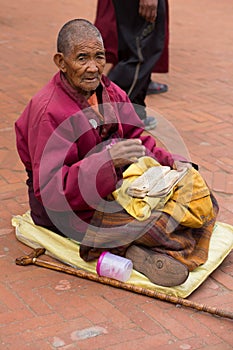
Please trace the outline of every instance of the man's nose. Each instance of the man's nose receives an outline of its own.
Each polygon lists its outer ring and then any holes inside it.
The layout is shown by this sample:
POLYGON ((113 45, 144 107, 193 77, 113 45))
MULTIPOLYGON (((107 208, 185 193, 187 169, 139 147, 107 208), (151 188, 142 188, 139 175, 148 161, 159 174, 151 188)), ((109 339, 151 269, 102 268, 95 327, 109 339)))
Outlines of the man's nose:
POLYGON ((89 60, 87 69, 90 71, 95 72, 99 71, 98 70, 98 67, 95 60, 94 59, 90 59, 92 60, 89 60))

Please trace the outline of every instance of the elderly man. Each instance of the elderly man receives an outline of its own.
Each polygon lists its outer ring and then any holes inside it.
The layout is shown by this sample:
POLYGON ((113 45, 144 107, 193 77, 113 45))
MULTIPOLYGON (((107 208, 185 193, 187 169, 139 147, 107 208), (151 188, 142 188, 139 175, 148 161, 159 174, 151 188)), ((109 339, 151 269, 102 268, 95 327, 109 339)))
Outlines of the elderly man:
POLYGON ((113 205, 112 194, 120 185, 124 170, 143 156, 149 156, 163 165, 178 169, 191 166, 181 157, 175 156, 163 149, 157 147, 154 139, 150 136, 143 136, 143 126, 125 92, 102 75, 105 64, 105 52, 101 35, 96 27, 84 19, 75 19, 66 23, 60 30, 57 41, 57 52, 54 56, 54 62, 60 71, 33 97, 16 123, 17 150, 28 174, 27 181, 31 214, 34 223, 52 230, 57 233, 77 240, 81 243, 80 256, 87 261, 97 258, 103 250, 109 250, 132 259, 134 267, 146 275, 152 282, 166 286, 177 285, 185 281, 189 272, 208 258, 208 244, 216 217, 217 205, 212 197, 214 212, 210 220, 197 229, 180 225, 168 214, 154 212, 146 222, 135 221, 122 207, 113 205), (94 230, 97 235, 90 235, 94 230))

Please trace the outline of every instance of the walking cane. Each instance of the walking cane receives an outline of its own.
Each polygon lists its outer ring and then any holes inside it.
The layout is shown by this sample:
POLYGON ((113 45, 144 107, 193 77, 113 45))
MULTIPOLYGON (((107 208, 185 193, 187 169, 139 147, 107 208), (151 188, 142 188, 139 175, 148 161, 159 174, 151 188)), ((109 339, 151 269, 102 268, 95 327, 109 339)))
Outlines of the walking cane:
POLYGON ((144 295, 161 300, 195 309, 199 311, 205 312, 222 317, 233 319, 233 312, 212 307, 190 301, 186 299, 174 296, 168 295, 167 294, 140 287, 127 283, 122 282, 106 277, 101 276, 101 277, 96 274, 82 270, 79 270, 75 268, 57 263, 45 261, 37 258, 46 252, 44 248, 37 248, 29 255, 20 257, 15 260, 16 264, 19 265, 24 266, 33 264, 42 267, 62 272, 104 284, 130 291, 136 293, 144 295))

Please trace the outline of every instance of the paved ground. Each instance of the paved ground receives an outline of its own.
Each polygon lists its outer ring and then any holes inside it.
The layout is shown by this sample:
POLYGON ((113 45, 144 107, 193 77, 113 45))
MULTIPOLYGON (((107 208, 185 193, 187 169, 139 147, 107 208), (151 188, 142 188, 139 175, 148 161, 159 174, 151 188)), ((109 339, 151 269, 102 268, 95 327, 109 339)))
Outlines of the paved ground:
MULTIPOLYGON (((50 77, 56 71, 51 58, 55 48, 55 37, 58 30, 65 21, 74 17, 83 17, 94 20, 96 0, 78 1, 12 0, 6 1, 0 0, 1 10, 0 20, 1 70, 0 100, 1 106, 0 135, 1 139, 0 152, 0 260, 0 325, 1 349, 39 350, 52 349, 127 350, 136 349, 189 349, 222 350, 233 349, 233 322, 189 309, 178 308, 173 305, 66 275, 34 267, 17 267, 14 262, 15 258, 31 250, 17 241, 10 223, 12 215, 24 213, 28 208, 24 172, 16 154, 13 124, 30 98, 50 77)), ((233 225, 233 143, 232 139, 233 123, 233 45, 232 2, 228 0, 188 0, 170 0, 171 21, 170 70, 168 75, 155 76, 154 78, 169 85, 169 93, 148 97, 148 106, 166 118, 178 141, 175 147, 189 153, 192 160, 200 165, 201 171, 220 202, 219 220, 233 225)), ((233 254, 231 253, 224 262, 190 298, 197 302, 233 310, 233 254)), ((162 125, 163 119, 156 133, 163 135, 162 125)), ((160 140, 170 147, 168 141, 161 136, 160 140)))

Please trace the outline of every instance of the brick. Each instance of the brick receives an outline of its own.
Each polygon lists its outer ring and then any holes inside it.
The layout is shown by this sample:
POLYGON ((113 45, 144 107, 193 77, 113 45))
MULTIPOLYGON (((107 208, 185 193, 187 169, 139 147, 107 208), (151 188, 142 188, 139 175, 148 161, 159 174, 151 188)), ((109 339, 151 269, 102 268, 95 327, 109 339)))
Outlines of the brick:
POLYGON ((141 338, 146 335, 142 331, 136 328, 132 329, 125 330, 125 329, 120 332, 109 325, 107 329, 109 333, 101 335, 97 337, 86 339, 82 341, 81 340, 78 344, 81 350, 86 350, 91 349, 95 350, 99 349, 104 348, 106 344, 111 345, 122 343, 122 345, 125 343, 134 341, 141 338))
POLYGON ((13 184, 7 184, 0 186, 0 200, 8 199, 13 198, 14 198, 17 193, 23 193, 24 190, 25 192, 25 184, 23 183, 15 183, 13 184))
POLYGON ((175 346, 176 342, 172 336, 168 334, 158 334, 160 335, 152 336, 146 336, 145 338, 133 340, 126 342, 113 345, 106 345, 105 350, 122 350, 124 347, 124 350, 130 350, 134 349, 135 350, 139 350, 143 348, 144 350, 159 349, 164 348, 167 344, 171 344, 171 349, 174 349, 174 344, 175 346))
POLYGON ((233 174, 227 174, 226 177, 226 193, 233 195, 233 174))
POLYGON ((99 312, 104 314, 107 319, 112 319, 114 316, 114 322, 116 322, 117 323, 119 328, 125 327, 129 322, 130 324, 128 317, 125 316, 123 311, 122 313, 109 302, 103 298, 98 296, 97 295, 95 299, 92 298, 88 300, 88 304, 89 303, 94 306, 95 303, 95 306, 99 312))
POLYGON ((213 173, 212 182, 212 187, 214 191, 223 192, 223 193, 226 192, 226 174, 222 172, 215 172, 213 173))
POLYGON ((204 339, 204 342, 209 345, 210 344, 214 345, 219 343, 220 341, 219 337, 218 337, 210 330, 206 327, 199 327, 199 321, 193 317, 190 317, 190 310, 189 310, 182 308, 174 308, 169 313, 176 321, 177 322, 185 324, 185 327, 190 330, 191 333, 194 334, 194 338, 197 339, 197 338, 204 339))
POLYGON ((46 317, 38 316, 33 318, 27 319, 27 318, 20 320, 18 320, 9 324, 2 328, 2 335, 4 332, 5 336, 5 338, 3 335, 3 339, 7 340, 7 337, 18 333, 28 333, 32 334, 36 332, 38 328, 44 328, 50 326, 53 324, 61 322, 61 319, 54 313, 52 314, 47 314, 46 317))
POLYGON ((219 349, 224 350, 231 350, 232 348, 231 346, 226 344, 225 342, 222 342, 218 344, 213 346, 213 345, 208 346, 204 346, 204 347, 199 349, 203 350, 201 349, 206 350, 221 350, 219 349))
POLYGON ((18 174, 15 172, 11 171, 7 169, 2 169, 1 172, 1 174, 4 178, 7 183, 14 183, 21 182, 21 179, 19 179, 18 174))
POLYGON ((11 311, 20 310, 22 309, 22 306, 21 301, 10 288, 6 287, 2 282, 1 285, 1 297, 2 301, 8 309, 11 313, 11 311))
POLYGON ((131 321, 133 326, 135 323, 140 328, 144 330, 147 333, 151 335, 157 334, 162 332, 162 328, 161 327, 157 322, 156 320, 152 320, 147 314, 143 312, 143 305, 142 303, 141 307, 136 303, 131 301, 131 299, 129 303, 128 299, 122 299, 118 301, 115 304, 119 310, 123 313, 127 313, 128 317, 131 321))
POLYGON ((189 296, 189 300, 200 303, 205 303, 210 297, 218 295, 222 293, 222 286, 218 284, 218 282, 213 279, 211 274, 211 277, 207 277, 209 278, 204 282, 204 287, 206 288, 199 288, 196 290, 194 295, 189 296))
POLYGON ((170 316, 170 311, 169 313, 165 312, 158 307, 154 305, 153 309, 148 305, 143 305, 143 310, 155 320, 158 319, 164 323, 164 327, 172 334, 177 338, 180 339, 185 339, 193 336, 193 332, 190 332, 190 331, 183 322, 180 323, 176 321, 176 325, 174 328, 174 321, 170 316))
POLYGON ((207 120, 213 122, 211 123, 216 123, 221 122, 221 118, 214 116, 214 115, 201 110, 196 110, 193 118, 195 118, 195 120, 203 122, 207 120))
POLYGON ((212 185, 213 173, 207 170, 205 170, 201 168, 199 169, 200 173, 210 187, 213 188, 212 185))
POLYGON ((212 276, 215 280, 223 285, 223 286, 232 291, 233 289, 233 277, 225 273, 224 273, 220 270, 216 270, 212 275, 212 276))
POLYGON ((18 306, 18 310, 14 311, 9 311, 1 314, 0 317, 0 325, 2 325, 12 323, 17 321, 21 321, 28 318, 32 318, 33 316, 31 312, 26 309, 21 303, 20 308, 18 306))

